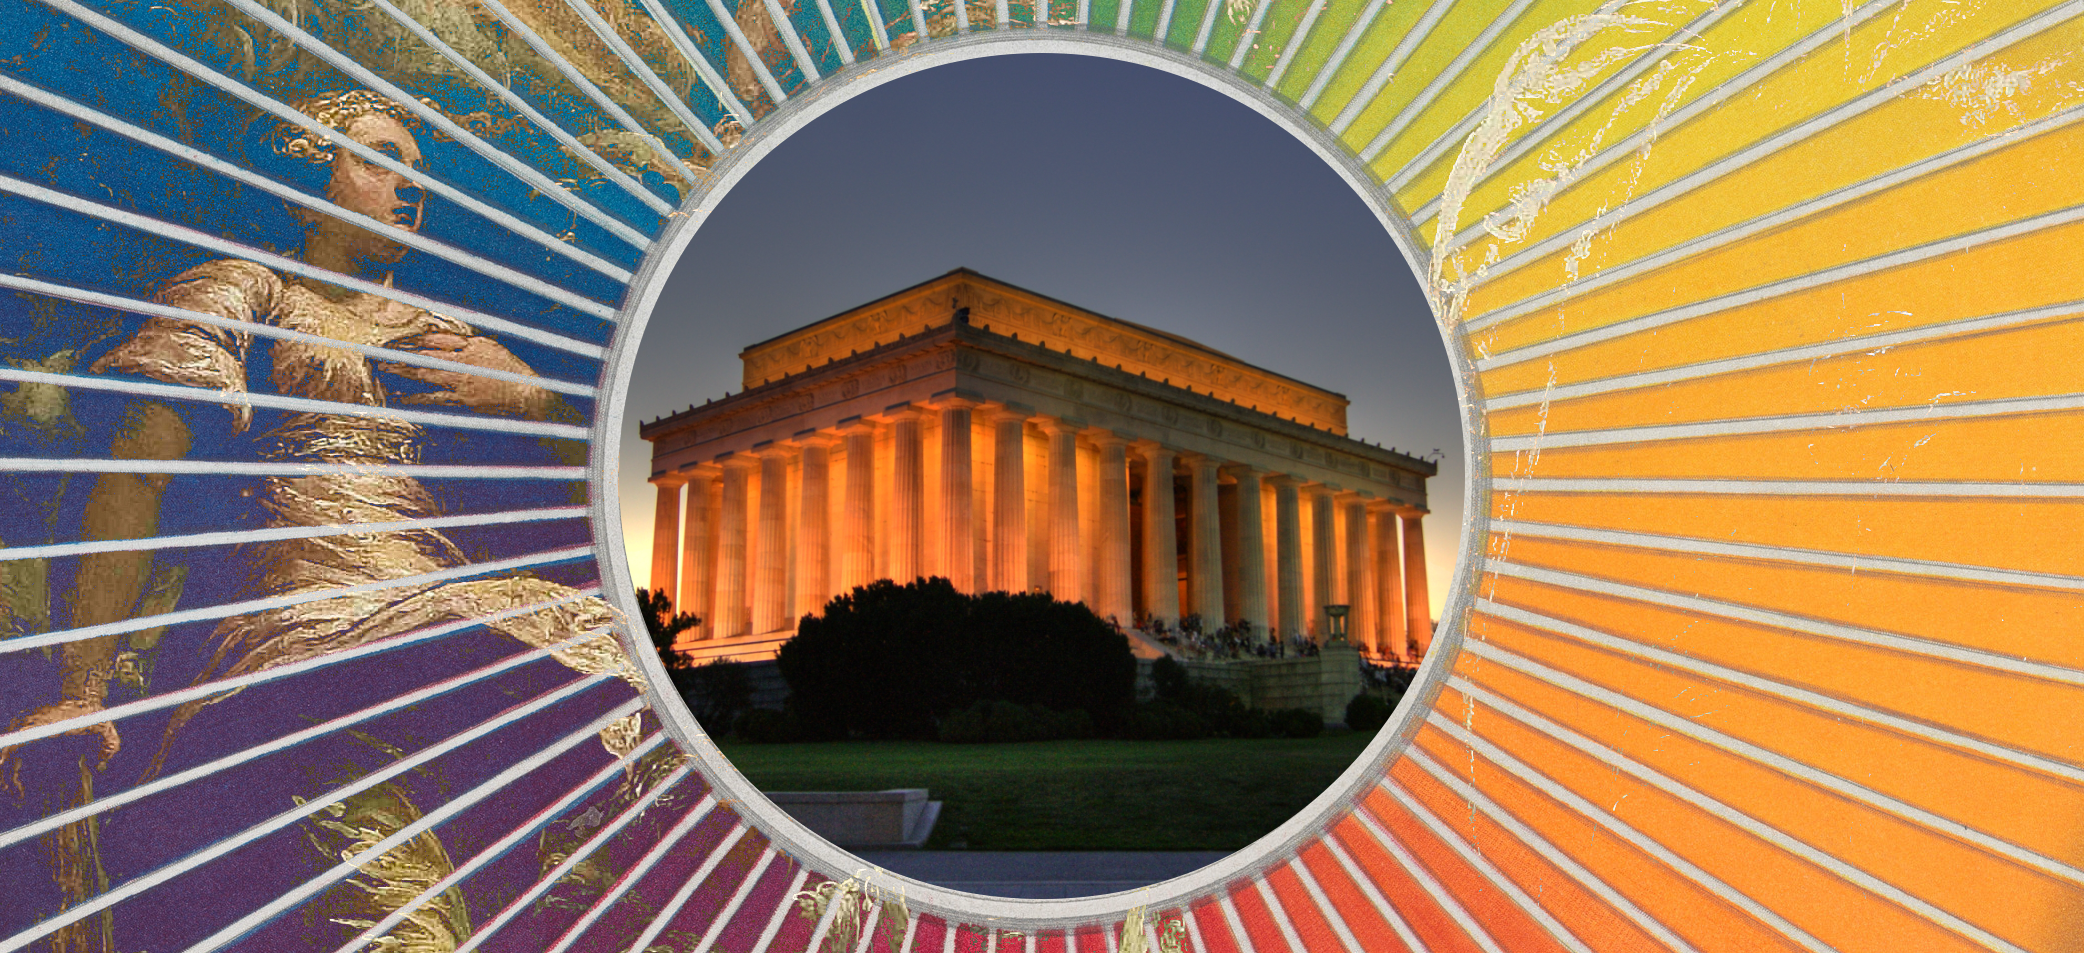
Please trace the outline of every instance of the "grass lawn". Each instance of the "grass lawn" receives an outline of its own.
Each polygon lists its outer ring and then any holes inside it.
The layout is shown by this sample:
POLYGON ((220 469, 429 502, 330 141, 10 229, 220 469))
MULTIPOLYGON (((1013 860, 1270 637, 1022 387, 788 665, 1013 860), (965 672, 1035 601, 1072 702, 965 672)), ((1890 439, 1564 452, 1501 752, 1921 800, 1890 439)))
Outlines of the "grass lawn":
POLYGON ((756 785, 764 791, 833 791, 923 787, 945 807, 927 848, 989 850, 1237 850, 1270 831, 1315 798, 1360 755, 1373 735, 1329 730, 1315 739, 1218 739, 1180 742, 1099 740, 962 745, 921 742, 852 742, 796 744, 727 744, 721 750, 756 785))

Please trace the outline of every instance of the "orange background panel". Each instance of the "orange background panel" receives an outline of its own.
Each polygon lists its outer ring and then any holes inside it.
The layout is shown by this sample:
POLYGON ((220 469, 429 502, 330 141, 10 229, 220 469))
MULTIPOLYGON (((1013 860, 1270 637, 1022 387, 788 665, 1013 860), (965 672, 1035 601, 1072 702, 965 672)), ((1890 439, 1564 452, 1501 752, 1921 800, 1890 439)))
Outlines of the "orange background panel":
POLYGON ((1371 790, 1362 803, 1379 825, 1421 865, 1435 881, 1501 948, 1529 953, 1562 953, 1564 947, 1484 875, 1455 853, 1382 790, 1371 790))
POLYGON ((1422 944, 1432 953, 1483 953, 1481 949, 1404 870, 1357 820, 1348 815, 1331 828, 1339 844, 1372 881, 1422 944))
POLYGON ((1310 843, 1298 855, 1365 951, 1385 953, 1412 953, 1371 900, 1321 840, 1310 843))

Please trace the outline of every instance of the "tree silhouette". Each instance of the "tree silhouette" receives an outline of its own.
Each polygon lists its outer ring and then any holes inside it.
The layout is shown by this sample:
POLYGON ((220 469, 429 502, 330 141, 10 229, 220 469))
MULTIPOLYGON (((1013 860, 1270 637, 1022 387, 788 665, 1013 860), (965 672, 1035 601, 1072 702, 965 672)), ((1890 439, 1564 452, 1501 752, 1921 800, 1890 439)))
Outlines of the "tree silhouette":
POLYGON ((695 614, 675 614, 671 597, 662 589, 645 590, 640 588, 636 594, 650 638, 662 661, 669 668, 685 667, 687 663, 673 647, 679 633, 699 625, 701 621, 695 614))

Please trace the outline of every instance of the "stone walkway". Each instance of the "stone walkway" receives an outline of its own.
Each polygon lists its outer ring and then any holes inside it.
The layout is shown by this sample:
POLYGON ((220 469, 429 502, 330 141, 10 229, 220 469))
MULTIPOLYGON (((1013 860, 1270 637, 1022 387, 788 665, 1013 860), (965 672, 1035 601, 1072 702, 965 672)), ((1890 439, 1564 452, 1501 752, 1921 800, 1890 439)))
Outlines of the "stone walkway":
POLYGON ((865 861, 883 869, 935 885, 985 895, 1014 898, 1055 899, 1101 895, 1152 885, 1193 871, 1228 856, 1228 852, 1003 852, 981 851, 868 851, 857 854, 865 861))

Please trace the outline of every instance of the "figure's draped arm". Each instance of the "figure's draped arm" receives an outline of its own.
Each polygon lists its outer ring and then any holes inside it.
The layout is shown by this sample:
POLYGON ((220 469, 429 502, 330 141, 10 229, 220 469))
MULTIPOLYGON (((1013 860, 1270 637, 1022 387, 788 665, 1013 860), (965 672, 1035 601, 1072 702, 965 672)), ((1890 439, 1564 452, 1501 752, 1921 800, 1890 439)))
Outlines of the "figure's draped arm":
MULTIPOLYGON (((93 371, 139 374, 166 383, 209 388, 232 394, 247 393, 245 361, 252 337, 248 331, 154 315, 136 334, 95 363, 93 371)), ((221 260, 201 264, 175 277, 155 296, 158 303, 250 324, 269 320, 275 313, 284 285, 277 274, 252 262, 221 260)), ((251 422, 251 408, 240 402, 226 405, 233 415, 234 432, 243 432, 251 422)))

